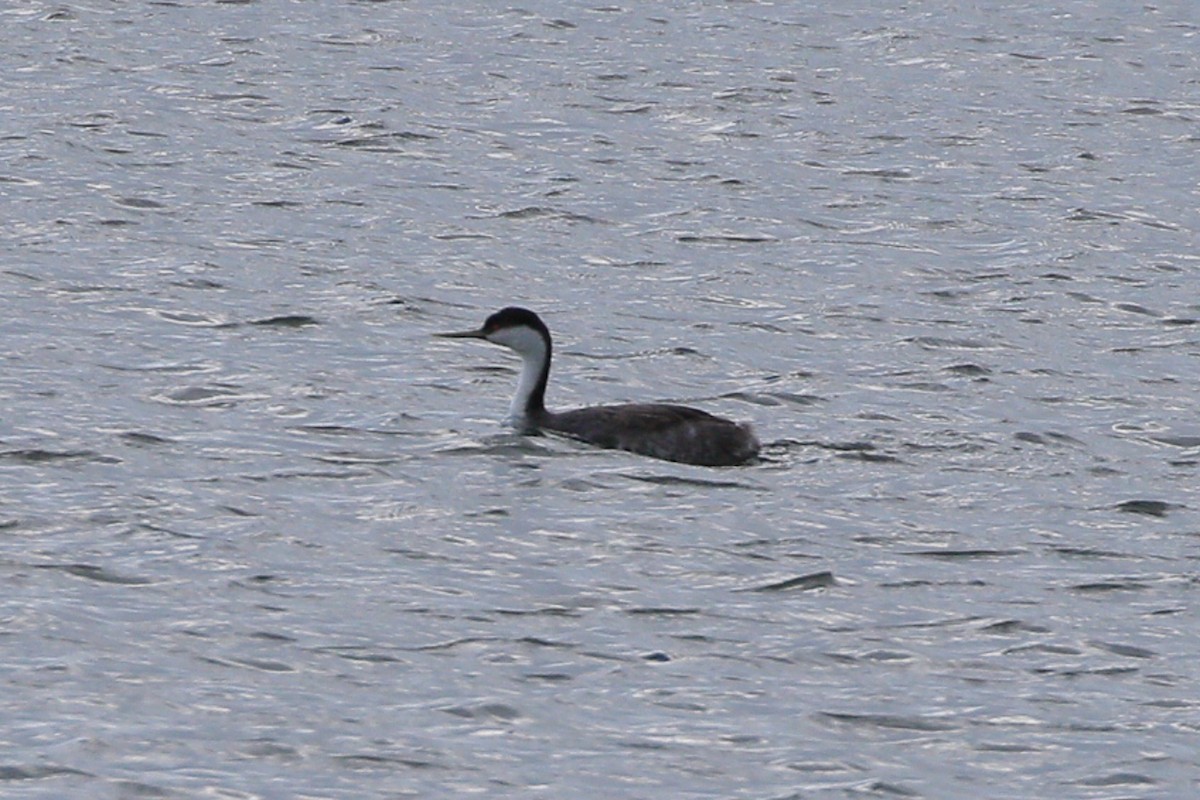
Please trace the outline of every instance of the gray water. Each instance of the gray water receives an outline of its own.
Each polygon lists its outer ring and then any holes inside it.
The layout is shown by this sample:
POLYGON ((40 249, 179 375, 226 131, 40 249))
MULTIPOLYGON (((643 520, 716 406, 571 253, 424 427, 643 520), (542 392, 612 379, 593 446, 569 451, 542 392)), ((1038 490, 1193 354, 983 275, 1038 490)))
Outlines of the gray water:
POLYGON ((3 9, 0 181, 5 220, 0 281, 0 795, 6 798, 373 798, 457 796, 631 798, 1194 798, 1200 790, 1199 514, 1200 13, 1189 3, 646 3, 99 3, 19 3, 3 9), (753 422, 766 446, 761 464, 731 470, 682 466, 502 429, 517 364, 499 347, 431 339, 514 302, 541 311, 558 338, 551 405, 666 398, 753 422))

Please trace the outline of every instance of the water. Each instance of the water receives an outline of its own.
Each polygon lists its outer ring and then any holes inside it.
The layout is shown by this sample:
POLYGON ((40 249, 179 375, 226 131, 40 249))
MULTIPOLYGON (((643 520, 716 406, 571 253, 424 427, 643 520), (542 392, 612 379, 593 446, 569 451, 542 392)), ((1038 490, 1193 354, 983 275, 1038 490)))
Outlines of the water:
POLYGON ((1200 781, 1197 753, 1198 362, 1197 17, 1188 6, 1081 2, 880 8, 873 4, 594 4, 259 3, 23 4, 5 9, 0 184, 6 215, 0 329, 1 794, 5 797, 652 797, 1192 798, 1200 781), (639 399, 679 400, 754 423, 767 446, 761 465, 716 471, 506 433, 501 426, 516 368, 503 350, 428 336, 471 326, 509 302, 541 311, 559 341, 551 405, 639 399))

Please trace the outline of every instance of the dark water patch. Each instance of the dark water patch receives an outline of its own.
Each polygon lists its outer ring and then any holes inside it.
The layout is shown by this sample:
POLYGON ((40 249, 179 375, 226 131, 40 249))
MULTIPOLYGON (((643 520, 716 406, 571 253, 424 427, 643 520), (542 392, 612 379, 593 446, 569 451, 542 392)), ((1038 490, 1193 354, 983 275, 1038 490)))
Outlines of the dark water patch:
POLYGON ((1013 437, 1016 441, 1044 446, 1052 446, 1058 444, 1081 446, 1084 443, 1069 435, 1055 432, 1046 432, 1038 433, 1026 431, 1014 433, 1013 437))
POLYGON ((580 478, 566 478, 559 484, 562 489, 572 492, 583 492, 604 491, 608 489, 607 485, 597 481, 580 478))
MULTIPOLYGON (((801 537, 773 537, 771 538, 758 538, 736 542, 726 548, 720 548, 720 552, 729 552, 740 558, 746 558, 770 562, 777 561, 776 555, 771 554, 774 549, 786 544, 798 542, 808 544, 809 542, 801 537), (761 548, 767 551, 762 553, 749 551, 753 548, 761 548)), ((820 556, 790 552, 787 558, 797 558, 816 559, 820 556)), ((740 589, 739 591, 749 591, 754 589, 740 589)))
POLYGON ((667 743, 649 740, 640 740, 636 741, 630 740, 617 741, 618 746, 637 751, 660 751, 668 749, 667 743))
POLYGON ((294 314, 292 315, 283 315, 251 320, 249 324, 262 327, 291 328, 297 328, 316 325, 320 324, 317 319, 308 315, 294 314))
POLYGON ((1139 304, 1122 302, 1116 303, 1112 306, 1118 310, 1147 316, 1156 317, 1162 316, 1160 313, 1147 308, 1139 304))
POLYGON ((1103 580, 1076 584, 1069 587, 1072 591, 1095 594, 1111 592, 1132 591, 1138 591, 1150 589, 1149 583, 1135 578, 1103 580))
POLYGON ((486 233, 464 232, 457 232, 453 233, 435 234, 433 238, 440 241, 460 241, 483 240, 496 240, 498 237, 486 233))
POLYGON ((1090 294, 1080 291, 1066 291, 1066 296, 1086 304, 1099 305, 1103 305, 1105 301, 1090 294))
POLYGON ((817 712, 820 717, 840 724, 858 727, 906 730, 926 732, 937 732, 958 730, 962 725, 949 720, 916 715, 868 714, 829 712, 817 712))
POLYGON ((904 463, 902 459, 895 455, 879 452, 880 453, 861 450, 837 452, 836 458, 846 460, 853 460, 871 463, 904 463))
POLYGON ((575 676, 568 673, 560 672, 527 672, 522 674, 520 680, 526 682, 549 683, 560 683, 574 680, 575 676))
POLYGON ((1167 436, 1154 436, 1148 437, 1151 441, 1185 449, 1200 448, 1200 435, 1169 435, 1167 436))
MULTIPOLYGON (((1036 674, 1047 674, 1070 678, 1099 676, 1100 677, 1118 677, 1136 675, 1141 670, 1133 667, 1120 667, 1113 666, 1092 668, 1072 667, 1065 668, 1053 667, 1047 667, 1031 670, 1036 674)), ((1115 726, 1096 725, 1098 726, 1087 726, 1089 729, 1093 727, 1103 731, 1116 730, 1115 726)))
POLYGON ((950 549, 906 551, 901 554, 906 555, 927 558, 950 560, 971 560, 1001 558, 1022 555, 1027 551, 1020 549, 992 549, 980 548, 978 549, 950 549))
POLYGON ((45 279, 39 276, 15 269, 2 269, 0 274, 6 275, 33 283, 41 284, 45 283, 45 279))
MULTIPOLYGON (((1149 612, 1149 616, 1171 616, 1187 612, 1189 609, 1180 606, 1171 607, 1158 609, 1149 612)), ((1192 582, 1196 583, 1197 579, 1193 579, 1192 582)))
POLYGON ((869 453, 876 450, 876 446, 870 442, 858 441, 836 442, 825 442, 813 440, 793 441, 793 443, 798 445, 812 447, 845 453, 869 453))
POLYGON ((334 146, 361 150, 365 152, 392 153, 401 153, 408 152, 410 148, 402 147, 406 143, 425 143, 436 141, 438 137, 433 135, 407 131, 392 132, 346 138, 333 142, 334 146))
POLYGON ((1034 644, 1015 646, 1001 651, 1006 655, 1014 655, 1027 653, 1044 654, 1059 656, 1079 656, 1083 654, 1082 650, 1074 646, 1049 643, 1036 643, 1034 644))
POLYGON ((568 650, 575 649, 578 645, 574 642, 558 641, 530 635, 525 635, 512 640, 516 643, 522 645, 530 645, 535 647, 568 650))
POLYGON ((246 658, 221 658, 210 656, 200 656, 200 661, 219 666, 246 669, 262 672, 275 673, 289 673, 297 671, 293 666, 281 662, 269 660, 246 658))
POLYGON ((581 612, 577 609, 565 606, 545 606, 526 609, 498 608, 493 610, 496 614, 503 616, 512 616, 521 617, 525 616, 561 618, 576 617, 581 616, 581 612))
POLYGON ((893 388, 903 390, 937 393, 954 391, 954 388, 946 384, 938 382, 922 381, 911 382, 894 384, 893 388))
POLYGON ((1118 504, 1115 508, 1118 512, 1158 517, 1165 517, 1170 510, 1184 507, 1163 501, 1155 500, 1129 500, 1118 504))
POLYGON ((308 424, 291 426, 287 430, 299 433, 333 437, 350 436, 360 436, 368 431, 362 428, 332 424, 308 424))
POLYGON ((1123 552, 1094 547, 1062 546, 1052 546, 1046 548, 1051 552, 1069 558, 1092 559, 1132 559, 1143 560, 1147 557, 1143 554, 1123 552))
POLYGON ((464 647, 501 641, 502 637, 488 636, 466 636, 454 639, 427 645, 422 645, 403 649, 415 652, 428 652, 449 651, 464 647))
POLYGON ((383 547, 382 552, 395 555, 407 559, 417 561, 426 561, 446 563, 451 563, 455 560, 448 556, 408 547, 383 547))
POLYGON ((822 571, 795 577, 738 591, 768 592, 791 591, 805 591, 831 587, 837 585, 837 581, 831 571, 822 571))
POLYGON ((484 703, 473 705, 462 705, 446 707, 439 710, 446 713, 463 718, 489 721, 506 722, 511 722, 519 719, 523 716, 519 710, 510 705, 502 703, 484 703))
MULTIPOLYGON (((478 510, 464 513, 464 517, 469 519, 476 518, 501 518, 511 516, 510 509, 499 507, 478 510)), ((599 484, 591 484, 589 488, 596 488, 599 484)))
POLYGON ((66 124, 72 127, 83 129, 105 128, 119 119, 114 113, 108 112, 92 112, 75 119, 66 121, 66 124))
POLYGON ((945 289, 939 289, 926 291, 921 293, 922 295, 939 299, 958 299, 971 296, 972 291, 968 289, 949 288, 945 289))
POLYGON ((771 235, 759 232, 706 232, 704 233, 684 233, 676 235, 676 241, 683 243, 712 244, 752 244, 777 242, 778 238, 771 235))
POLYGON ((666 617, 699 615, 703 612, 700 608, 680 607, 632 607, 623 609, 624 613, 637 616, 661 616, 666 617))
POLYGON ((151 210, 164 208, 165 204, 149 198, 139 197, 120 197, 113 200, 117 204, 129 208, 151 210))
POLYGON ((861 790, 865 796, 904 797, 922 797, 921 792, 898 783, 881 780, 873 780, 865 783, 861 786, 861 790))
MULTIPOLYGON (((935 581, 927 579, 908 579, 896 581, 884 581, 879 584, 879 588, 890 589, 903 589, 932 587, 946 585, 958 585, 958 581, 935 581)), ((887 541, 881 537, 856 537, 853 541, 871 544, 879 544, 887 541)))
POLYGON ((480 217, 468 217, 468 219, 496 219, 522 221, 540 219, 556 219, 571 222, 579 222, 600 224, 606 221, 591 216, 544 206, 526 206, 520 208, 497 212, 491 215, 480 217))
POLYGON ((979 377, 993 374, 990 369, 971 363, 964 363, 946 367, 942 370, 950 373, 967 377, 979 377))
POLYGON ((965 349, 969 350, 980 349, 992 349, 1002 346, 994 341, 983 341, 974 339, 928 336, 908 337, 902 341, 915 344, 925 349, 935 350, 948 349, 965 349))
MULTIPOLYGON (((254 93, 244 92, 231 92, 205 91, 199 95, 200 99, 221 103, 233 103, 237 104, 241 101, 266 101, 270 99, 266 96, 254 93)), ((244 105, 252 105, 248 103, 244 105)))
POLYGON ((902 168, 878 168, 876 169, 856 169, 844 170, 841 174, 848 176, 859 176, 879 178, 885 181, 898 181, 911 180, 914 176, 910 170, 902 168))
POLYGON ((204 536, 184 532, 159 525, 148 523, 140 523, 134 526, 134 530, 139 530, 148 531, 157 534, 165 534, 171 537, 194 540, 201 540, 205 538, 204 536))
POLYGON ((288 246, 289 242, 285 239, 268 236, 248 237, 241 238, 231 237, 214 239, 214 246, 239 250, 263 250, 267 251, 282 250, 288 246))
POLYGON ((1123 222, 1134 222, 1155 229, 1174 232, 1181 229, 1177 224, 1153 218, 1141 213, 1126 213, 1084 208, 1078 208, 1065 218, 1069 221, 1088 222, 1106 222, 1111 225, 1117 225, 1123 222))
POLYGON ((1148 776, 1129 772, 1117 772, 1083 779, 1075 781, 1076 785, 1094 787, 1135 786, 1156 785, 1160 782, 1148 776))
POLYGON ((7 184, 17 186, 23 186, 28 187, 41 185, 39 181, 12 175, 0 175, 0 184, 7 184))
POLYGON ((1130 645, 1097 641, 1090 641, 1089 644, 1107 652, 1124 657, 1143 659, 1150 659, 1156 657, 1157 653, 1146 648, 1130 645))
POLYGON ((104 455, 91 450, 52 450, 40 448, 22 448, 0 451, 0 462, 8 462, 21 465, 42 465, 51 464, 87 462, 109 464, 118 464, 123 462, 120 458, 104 455))
POLYGON ((279 199, 276 200, 254 201, 250 204, 258 207, 271 208, 299 208, 305 206, 304 202, 279 199))
POLYGON ((1007 619, 989 623, 980 628, 981 632, 990 634, 1003 635, 1023 633, 1048 633, 1051 629, 1042 625, 1017 619, 1007 619))
POLYGON ((179 797, 178 793, 170 789, 140 781, 127 779, 111 780, 112 787, 116 790, 115 797, 131 800, 151 800, 155 798, 165 798, 169 800, 175 800, 179 797))
POLYGON ((710 488, 734 488, 749 489, 755 491, 769 491, 768 489, 743 482, 735 481, 724 481, 672 475, 643 475, 623 473, 621 477, 638 482, 668 486, 688 486, 710 488))
POLYGON ((328 648, 315 648, 315 652, 323 652, 349 661, 376 664, 401 664, 408 663, 406 660, 393 655, 359 647, 330 647, 328 648))
POLYGON ((901 663, 914 661, 913 653, 886 649, 873 649, 859 653, 825 653, 828 658, 844 663, 901 663))
POLYGON ((290 745, 284 745, 266 736, 262 738, 249 741, 238 748, 238 752, 257 758, 282 758, 290 760, 300 757, 300 752, 290 745))
MULTIPOLYGON (((836 774, 836 772, 845 772, 849 775, 857 775, 863 771, 862 766, 840 762, 828 762, 828 760, 799 760, 799 762, 790 762, 786 764, 788 770, 795 772, 804 772, 804 774, 823 775, 836 774)), ((795 794, 786 795, 787 800, 800 800, 803 795, 795 794)), ((748 744, 756 744, 756 742, 748 742, 748 744)))
POLYGON ((247 510, 239 507, 228 504, 219 504, 216 508, 238 517, 245 518, 256 518, 263 515, 261 513, 247 510))
POLYGON ((64 766, 44 764, 36 765, 0 765, 0 781, 33 781, 64 776, 92 776, 88 772, 64 766))
POLYGON ((952 444, 916 442, 903 442, 903 447, 909 451, 924 454, 974 454, 984 452, 991 448, 983 444, 971 441, 966 441, 952 444))
POLYGON ((174 444, 175 440, 154 434, 138 431, 126 431, 119 434, 119 438, 126 443, 135 446, 157 446, 174 444))
POLYGON ((368 754, 350 753, 352 754, 337 754, 330 756, 333 761, 349 769, 370 768, 391 768, 395 766, 417 769, 442 768, 444 765, 432 760, 391 756, 383 756, 368 754))
POLYGON ((132 586, 149 585, 157 582, 152 579, 134 576, 121 575, 99 566, 77 563, 70 564, 44 564, 34 565, 37 569, 58 570, 70 575, 101 583, 132 586))
POLYGON ((1163 109, 1159 108, 1159 102, 1152 100, 1136 100, 1134 105, 1121 109, 1119 113, 1137 115, 1159 115, 1164 113, 1163 109))

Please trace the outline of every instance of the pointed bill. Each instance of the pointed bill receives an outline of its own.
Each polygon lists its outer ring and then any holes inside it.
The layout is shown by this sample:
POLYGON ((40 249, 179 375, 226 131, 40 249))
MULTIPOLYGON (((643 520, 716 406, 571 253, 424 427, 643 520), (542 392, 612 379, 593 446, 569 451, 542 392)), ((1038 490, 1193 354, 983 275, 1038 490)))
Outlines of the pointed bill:
POLYGON ((434 336, 441 338, 467 338, 486 339, 483 329, 475 330, 456 332, 435 333, 434 336))

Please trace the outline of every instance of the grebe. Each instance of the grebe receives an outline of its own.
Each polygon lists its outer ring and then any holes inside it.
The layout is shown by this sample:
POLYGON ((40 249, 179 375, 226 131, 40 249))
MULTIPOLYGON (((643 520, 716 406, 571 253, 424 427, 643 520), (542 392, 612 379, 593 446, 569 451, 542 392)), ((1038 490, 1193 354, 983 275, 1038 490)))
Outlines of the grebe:
POLYGON ((691 407, 666 404, 629 404, 588 407, 562 412, 553 412, 544 407, 544 397, 551 363, 552 345, 548 328, 533 311, 509 306, 489 316, 481 329, 454 333, 435 334, 440 337, 481 339, 510 348, 520 355, 523 363, 507 422, 525 431, 548 430, 605 448, 621 449, 661 459, 707 466, 730 466, 742 464, 758 455, 759 443, 749 425, 734 422, 691 407))

